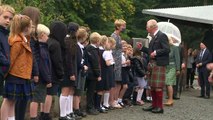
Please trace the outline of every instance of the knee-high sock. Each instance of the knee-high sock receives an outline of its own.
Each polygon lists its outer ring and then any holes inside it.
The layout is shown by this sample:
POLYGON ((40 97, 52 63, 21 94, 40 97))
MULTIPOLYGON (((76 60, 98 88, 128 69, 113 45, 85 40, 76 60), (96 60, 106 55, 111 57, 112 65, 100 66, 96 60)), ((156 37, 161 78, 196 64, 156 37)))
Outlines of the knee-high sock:
POLYGON ((152 107, 157 107, 157 103, 156 92, 153 90, 151 90, 152 102, 152 107))
POLYGON ((142 96, 144 89, 139 89, 137 93, 137 101, 141 101, 142 97, 142 96))
POLYGON ((71 99, 70 95, 68 95, 67 100, 66 113, 66 114, 70 114, 71 112, 71 99))
POLYGON ((110 94, 108 93, 104 93, 103 105, 107 107, 109 107, 109 98, 110 94))
POLYGON ((60 117, 65 117, 67 114, 66 110, 67 104, 68 96, 63 96, 61 95, 59 100, 60 108, 60 117))
POLYGON ((156 91, 157 99, 157 107, 161 108, 162 110, 163 108, 163 91, 156 91))
POLYGON ((73 113, 73 95, 69 95, 70 99, 70 113, 73 113))

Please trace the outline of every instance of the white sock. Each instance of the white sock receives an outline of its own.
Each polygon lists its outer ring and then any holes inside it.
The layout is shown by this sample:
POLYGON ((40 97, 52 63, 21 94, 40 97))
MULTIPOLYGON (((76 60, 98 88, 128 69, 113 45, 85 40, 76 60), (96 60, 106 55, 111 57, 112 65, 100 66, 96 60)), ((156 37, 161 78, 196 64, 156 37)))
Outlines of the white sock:
POLYGON ((8 120, 15 120, 15 116, 11 117, 8 117, 8 120))
POLYGON ((69 95, 70 99, 70 113, 73 113, 73 95, 69 95))
POLYGON ((104 106, 109 107, 109 98, 110 94, 108 93, 104 93, 104 97, 103 104, 104 106))
POLYGON ((139 89, 137 93, 137 101, 141 101, 141 99, 144 89, 139 89))
POLYGON ((71 112, 71 101, 70 94, 67 98, 67 103, 66 110, 66 114, 70 114, 71 112))
POLYGON ((118 103, 122 102, 122 99, 120 98, 118 98, 118 103))
POLYGON ((66 110, 68 98, 67 96, 63 96, 61 95, 59 99, 60 109, 60 117, 65 117, 67 114, 66 110))

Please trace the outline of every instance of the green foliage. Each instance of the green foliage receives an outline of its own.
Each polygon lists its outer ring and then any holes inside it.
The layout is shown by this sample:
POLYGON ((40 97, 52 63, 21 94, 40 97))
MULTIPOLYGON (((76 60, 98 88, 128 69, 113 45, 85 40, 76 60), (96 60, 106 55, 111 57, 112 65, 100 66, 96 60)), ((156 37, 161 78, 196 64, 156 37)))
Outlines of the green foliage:
MULTIPOLYGON (((122 18, 122 19, 126 20, 127 24, 127 30, 122 36, 123 39, 128 40, 134 37, 147 37, 146 26, 146 21, 152 18, 156 19, 159 21, 163 20, 153 16, 142 14, 142 10, 145 9, 163 8, 174 7, 197 6, 207 4, 213 4, 213 1, 203 0, 1 0, 1 3, 6 4, 12 5, 16 10, 18 14, 25 6, 34 6, 39 8, 41 12, 41 22, 44 24, 49 25, 52 21, 56 20, 60 20, 66 23, 71 22, 75 22, 81 25, 88 26, 90 27, 92 31, 96 31, 102 34, 109 35, 114 31, 114 20, 122 18)), ((182 40, 186 42, 191 47, 196 47, 197 43, 202 39, 202 36, 206 29, 197 27, 192 27, 185 24, 176 24, 180 29, 182 33, 182 40)))

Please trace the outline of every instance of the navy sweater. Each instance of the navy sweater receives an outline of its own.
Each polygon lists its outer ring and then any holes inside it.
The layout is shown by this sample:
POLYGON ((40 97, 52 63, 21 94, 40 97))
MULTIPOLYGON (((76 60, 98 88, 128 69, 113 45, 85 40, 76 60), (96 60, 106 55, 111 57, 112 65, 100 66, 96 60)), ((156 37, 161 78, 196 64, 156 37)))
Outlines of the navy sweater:
POLYGON ((51 64, 51 60, 49 54, 48 47, 47 43, 39 43, 40 52, 39 56, 39 60, 38 64, 39 68, 39 81, 42 83, 47 84, 52 82, 51 77, 52 72, 51 69, 52 71, 51 64))
POLYGON ((7 73, 10 65, 10 55, 9 57, 10 53, 10 47, 8 43, 8 39, 9 31, 3 27, 1 25, 0 28, 0 78, 3 78, 5 73, 7 73))

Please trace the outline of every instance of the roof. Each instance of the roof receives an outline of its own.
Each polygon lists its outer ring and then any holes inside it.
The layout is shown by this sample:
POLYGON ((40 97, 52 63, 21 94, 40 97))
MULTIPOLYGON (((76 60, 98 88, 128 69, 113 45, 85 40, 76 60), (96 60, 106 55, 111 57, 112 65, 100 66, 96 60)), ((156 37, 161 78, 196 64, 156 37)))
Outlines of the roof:
POLYGON ((186 7, 170 8, 152 9, 144 9, 142 12, 142 13, 152 15, 168 18, 171 18, 181 20, 196 22, 198 23, 213 24, 213 13, 212 15, 213 9, 213 5, 209 5, 207 6, 202 6, 186 7))

